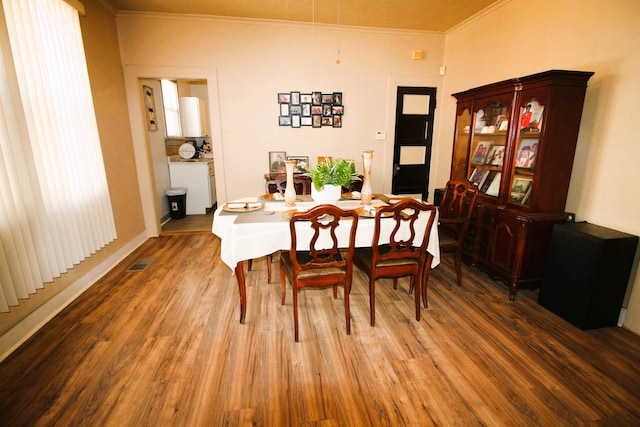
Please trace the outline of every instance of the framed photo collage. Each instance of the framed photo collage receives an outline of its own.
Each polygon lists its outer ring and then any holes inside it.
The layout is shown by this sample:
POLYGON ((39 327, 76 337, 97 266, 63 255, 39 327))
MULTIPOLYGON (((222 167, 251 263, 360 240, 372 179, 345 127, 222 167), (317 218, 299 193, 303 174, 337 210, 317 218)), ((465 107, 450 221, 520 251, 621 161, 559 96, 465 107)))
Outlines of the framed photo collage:
POLYGON ((306 126, 316 128, 325 127, 342 128, 344 111, 343 98, 342 92, 324 93, 319 92, 303 93, 295 91, 286 93, 278 93, 279 115, 279 126, 289 126, 295 128, 306 126))

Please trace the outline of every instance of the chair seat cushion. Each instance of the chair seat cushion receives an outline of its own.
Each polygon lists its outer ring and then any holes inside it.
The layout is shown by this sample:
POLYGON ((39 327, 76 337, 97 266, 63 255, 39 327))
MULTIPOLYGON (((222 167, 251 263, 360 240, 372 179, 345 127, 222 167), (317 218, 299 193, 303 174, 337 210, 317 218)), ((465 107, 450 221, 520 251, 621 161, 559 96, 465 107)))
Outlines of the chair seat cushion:
MULTIPOLYGON (((334 275, 346 274, 346 269, 335 267, 328 268, 313 268, 301 271, 298 275, 298 279, 307 279, 315 277, 320 277, 334 275)), ((280 261, 288 276, 291 277, 293 272, 293 266, 288 251, 281 252, 280 261)), ((299 263, 305 263, 310 261, 309 251, 299 251, 297 252, 299 263)), ((342 259, 340 254, 335 258, 342 259)))
POLYGON ((444 233, 443 233, 439 235, 439 242, 440 248, 444 250, 449 249, 455 249, 458 245, 458 241, 444 233))
MULTIPOLYGON (((354 255, 354 261, 357 266, 362 269, 371 270, 372 254, 372 248, 357 248, 354 255)), ((400 258, 396 259, 383 260, 378 263, 378 267, 387 267, 411 265, 416 265, 418 261, 414 258, 400 258)), ((379 248, 380 252, 383 253, 388 252, 388 245, 384 245, 379 248)))

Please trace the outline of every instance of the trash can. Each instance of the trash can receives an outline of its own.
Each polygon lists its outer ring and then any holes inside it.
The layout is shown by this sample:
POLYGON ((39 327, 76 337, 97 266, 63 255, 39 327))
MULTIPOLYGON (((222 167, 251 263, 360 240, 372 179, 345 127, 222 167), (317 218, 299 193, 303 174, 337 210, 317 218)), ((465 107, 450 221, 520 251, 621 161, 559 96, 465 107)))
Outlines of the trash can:
POLYGON ((186 200, 187 188, 178 187, 165 190, 165 194, 168 198, 170 210, 171 219, 180 219, 185 217, 186 213, 186 200))

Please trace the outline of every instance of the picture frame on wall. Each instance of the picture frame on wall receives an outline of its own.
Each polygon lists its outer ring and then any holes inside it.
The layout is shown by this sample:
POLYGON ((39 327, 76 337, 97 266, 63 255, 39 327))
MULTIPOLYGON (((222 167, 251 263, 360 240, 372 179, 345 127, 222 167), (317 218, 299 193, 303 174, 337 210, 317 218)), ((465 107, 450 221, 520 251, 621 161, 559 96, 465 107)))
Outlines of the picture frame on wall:
POLYGON ((157 131, 158 129, 155 107, 155 102, 153 88, 147 85, 143 85, 143 92, 144 98, 145 108, 147 119, 147 127, 149 131, 157 131))
POLYGON ((278 93, 278 103, 283 104, 283 103, 287 103, 287 105, 290 101, 290 94, 288 93, 278 93))
POLYGON ((291 116, 279 116, 279 126, 291 126, 291 116))
POLYGON ((333 98, 332 103, 335 105, 342 105, 342 92, 335 92, 331 95, 333 95, 333 98))
POLYGON ((285 151, 269 151, 269 171, 272 173, 286 173, 286 168, 285 161, 287 158, 285 151))
POLYGON ((301 116, 296 114, 291 116, 291 125, 293 128, 297 128, 301 127, 301 116))
POLYGON ((322 94, 321 103, 324 104, 332 104, 333 102, 333 94, 322 94))
POLYGON ((300 92, 294 91, 296 92, 291 92, 291 94, 290 101, 291 105, 299 105, 300 103, 300 96, 301 96, 300 92))
POLYGON ((313 122, 313 120, 312 116, 302 116, 301 119, 301 125, 304 126, 312 126, 313 122))
POLYGON ((308 94, 301 94, 300 97, 300 102, 303 104, 308 104, 312 103, 312 94, 310 93, 306 93, 308 94))

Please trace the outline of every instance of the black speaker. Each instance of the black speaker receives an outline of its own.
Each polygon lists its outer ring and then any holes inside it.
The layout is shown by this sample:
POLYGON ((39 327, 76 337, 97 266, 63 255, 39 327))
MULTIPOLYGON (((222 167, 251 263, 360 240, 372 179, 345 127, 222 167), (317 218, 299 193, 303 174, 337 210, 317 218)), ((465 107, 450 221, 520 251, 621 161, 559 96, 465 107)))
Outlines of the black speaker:
POLYGON ((585 222, 561 223, 554 226, 539 293, 538 303, 581 329, 589 329, 616 326, 619 317, 638 243, 638 237, 585 222))

